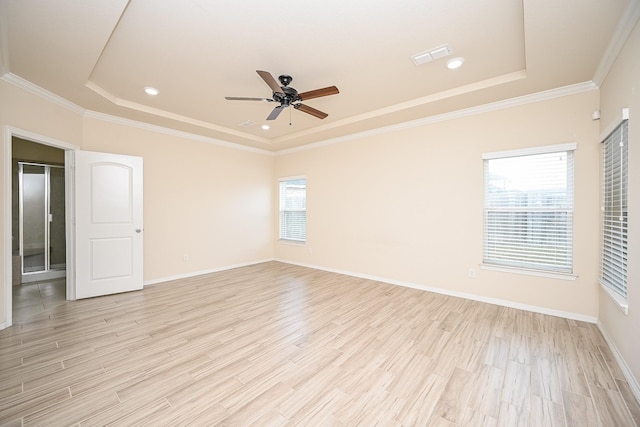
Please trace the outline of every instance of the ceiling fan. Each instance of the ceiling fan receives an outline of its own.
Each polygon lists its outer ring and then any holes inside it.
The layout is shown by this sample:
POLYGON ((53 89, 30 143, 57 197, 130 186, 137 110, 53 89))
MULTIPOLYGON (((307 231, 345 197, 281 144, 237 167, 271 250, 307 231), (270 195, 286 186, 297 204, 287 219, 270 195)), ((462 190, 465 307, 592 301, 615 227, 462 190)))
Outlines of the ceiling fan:
POLYGON ((315 98, 331 95, 339 93, 338 87, 334 86, 327 87, 320 89, 300 93, 289 85, 293 78, 288 75, 283 75, 279 76, 280 85, 270 73, 266 71, 256 70, 260 76, 271 89, 273 93, 272 98, 233 97, 224 97, 228 100, 238 100, 276 102, 281 103, 274 108, 267 118, 267 120, 275 120, 284 109, 291 106, 296 109, 321 119, 327 118, 328 114, 306 105, 299 102, 315 98))

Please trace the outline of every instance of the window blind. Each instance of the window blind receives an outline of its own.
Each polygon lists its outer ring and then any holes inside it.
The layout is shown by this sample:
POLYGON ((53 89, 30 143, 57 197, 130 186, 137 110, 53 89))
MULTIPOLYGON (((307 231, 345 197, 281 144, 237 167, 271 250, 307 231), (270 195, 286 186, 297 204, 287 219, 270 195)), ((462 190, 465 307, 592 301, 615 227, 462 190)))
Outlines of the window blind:
POLYGON ((628 209, 627 204, 628 164, 628 121, 624 120, 603 142, 602 215, 601 283, 623 298, 627 298, 627 243, 628 209))
POLYGON ((486 155, 484 162, 484 224, 483 263, 493 265, 565 273, 572 273, 573 193, 573 148, 562 151, 545 152, 539 149, 531 150, 536 154, 521 154, 510 157, 508 152, 503 152, 498 156, 486 155))
POLYGON ((279 238, 285 240, 301 241, 302 242, 306 241, 306 178, 298 178, 296 179, 286 179, 280 180, 279 189, 279 238))

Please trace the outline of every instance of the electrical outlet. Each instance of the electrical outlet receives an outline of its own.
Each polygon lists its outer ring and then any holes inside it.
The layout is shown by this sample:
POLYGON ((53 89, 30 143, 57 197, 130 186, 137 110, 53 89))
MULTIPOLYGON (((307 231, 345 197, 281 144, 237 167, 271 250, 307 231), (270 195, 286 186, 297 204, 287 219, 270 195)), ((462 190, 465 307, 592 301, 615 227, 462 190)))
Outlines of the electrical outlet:
POLYGON ((468 277, 471 278, 475 278, 476 276, 476 272, 474 268, 470 268, 468 271, 468 277))
POLYGON ((183 256, 183 260, 184 262, 188 262, 189 260, 189 256, 188 254, 184 254, 183 256))

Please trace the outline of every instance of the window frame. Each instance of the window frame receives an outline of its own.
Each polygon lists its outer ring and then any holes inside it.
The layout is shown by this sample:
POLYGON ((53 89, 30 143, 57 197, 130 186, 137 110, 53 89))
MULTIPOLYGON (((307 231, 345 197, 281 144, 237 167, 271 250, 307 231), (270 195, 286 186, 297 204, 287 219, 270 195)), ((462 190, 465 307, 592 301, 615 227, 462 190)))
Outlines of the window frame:
POLYGON ((306 176, 291 176, 285 177, 278 178, 278 204, 279 208, 278 215, 278 239, 280 242, 296 244, 306 244, 307 238, 307 206, 306 208, 307 187, 308 181, 306 176), (304 179, 305 200, 303 209, 286 209, 283 205, 284 198, 282 193, 283 187, 283 183, 291 183, 295 181, 299 181, 304 179), (287 234, 283 228, 283 214, 286 212, 304 212, 304 238, 300 239, 287 234))
MULTIPOLYGON (((498 271, 568 280, 575 280, 577 276, 574 271, 574 247, 573 243, 575 180, 575 152, 577 148, 577 142, 542 146, 520 149, 483 153, 482 157, 483 161, 483 226, 482 261, 481 268, 488 270, 498 271), (570 262, 570 268, 560 269, 549 264, 547 268, 539 268, 535 266, 527 265, 526 260, 509 262, 496 262, 495 255, 491 256, 489 245, 488 215, 492 208, 488 206, 487 194, 489 182, 487 172, 488 162, 492 160, 521 157, 533 155, 560 153, 562 152, 570 153, 571 159, 570 169, 572 174, 568 183, 570 187, 570 207, 563 209, 556 209, 555 212, 565 212, 567 216, 568 238, 568 249, 570 253, 567 258, 570 262)), ((547 212, 554 212, 553 208, 547 212)))
POLYGON ((628 202, 629 186, 628 149, 629 145, 628 130, 628 109, 623 109, 622 120, 601 140, 601 188, 600 195, 601 199, 600 240, 600 261, 599 282, 602 288, 624 313, 628 315, 628 250, 629 238, 628 234, 629 210, 628 202), (609 200, 620 200, 619 220, 614 219, 615 209, 607 210, 609 200), (607 148, 615 149, 617 144, 621 149, 619 158, 609 158, 607 148), (610 278, 616 274, 621 274, 621 281, 614 283, 604 277, 606 276, 610 278), (617 259, 607 264, 605 259, 615 258, 616 251, 620 253, 623 259, 617 259), (606 233, 613 227, 619 227, 619 233, 606 233), (610 189, 612 194, 607 199, 607 194, 610 189), (609 178, 616 182, 607 182, 609 178), (618 159, 616 164, 610 163, 618 159), (619 267, 619 271, 611 271, 619 267), (622 238, 617 245, 620 236, 622 238), (606 145, 611 143, 612 147, 606 145), (608 169, 609 164, 612 169, 608 169))

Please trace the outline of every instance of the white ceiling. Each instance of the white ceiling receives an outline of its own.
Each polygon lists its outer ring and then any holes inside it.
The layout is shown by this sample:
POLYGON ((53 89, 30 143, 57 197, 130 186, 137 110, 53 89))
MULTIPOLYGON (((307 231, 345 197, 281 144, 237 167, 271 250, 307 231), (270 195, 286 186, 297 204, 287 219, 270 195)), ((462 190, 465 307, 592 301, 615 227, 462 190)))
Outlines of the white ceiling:
POLYGON ((637 15, 637 0, 417 0, 352 2, 343 0, 306 1, 294 0, 236 0, 1 0, 4 73, 27 80, 87 110, 140 121, 268 150, 279 150, 524 95, 600 79, 621 26, 630 13, 637 15), (271 97, 272 92, 255 70, 294 76, 291 85, 300 92, 336 85, 340 94, 304 101, 307 105, 330 114, 324 121, 289 107, 266 131, 261 128, 275 103, 224 100, 224 96, 271 97), (409 56, 448 43, 454 55, 466 58, 459 70, 447 70, 444 58, 416 67, 409 56), (161 94, 153 98, 143 93, 143 86, 157 87, 161 94))

